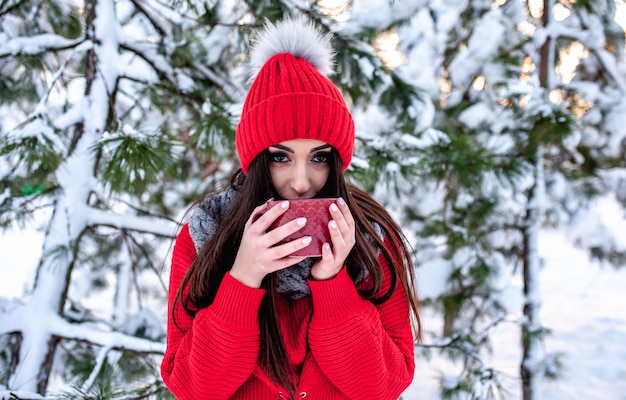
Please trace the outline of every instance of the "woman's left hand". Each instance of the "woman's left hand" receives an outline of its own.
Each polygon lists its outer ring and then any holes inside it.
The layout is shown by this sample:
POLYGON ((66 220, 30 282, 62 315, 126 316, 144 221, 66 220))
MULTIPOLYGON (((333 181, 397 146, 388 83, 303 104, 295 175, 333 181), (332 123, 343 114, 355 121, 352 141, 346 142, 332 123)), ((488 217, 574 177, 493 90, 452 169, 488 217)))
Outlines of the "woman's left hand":
POLYGON ((339 198, 336 204, 334 202, 330 207, 330 213, 332 218, 328 225, 329 230, 332 243, 332 247, 327 243, 323 244, 322 249, 322 258, 314 264, 311 270, 312 277, 316 280, 326 280, 335 277, 342 269, 345 261, 355 244, 355 226, 354 219, 347 205, 343 199, 339 198))

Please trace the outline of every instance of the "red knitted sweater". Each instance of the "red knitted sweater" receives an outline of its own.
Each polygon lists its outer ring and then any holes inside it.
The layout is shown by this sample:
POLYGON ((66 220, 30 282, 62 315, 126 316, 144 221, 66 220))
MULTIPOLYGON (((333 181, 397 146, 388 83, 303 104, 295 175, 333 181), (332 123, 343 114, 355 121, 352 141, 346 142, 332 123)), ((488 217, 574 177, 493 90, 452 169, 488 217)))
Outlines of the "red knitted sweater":
MULTIPOLYGON (((335 278, 325 281, 309 281, 311 295, 299 300, 291 300, 280 296, 277 304, 280 328, 290 362, 299 374, 298 395, 302 398, 318 400, 343 399, 397 399, 413 379, 414 365, 414 346, 406 299, 400 284, 389 300, 377 306, 360 297, 345 268, 335 278)), ((167 347, 161 367, 163 380, 171 392, 180 400, 223 399, 250 399, 255 400, 288 398, 287 392, 271 382, 258 363, 260 344, 260 331, 258 319, 259 306, 265 291, 248 287, 226 274, 217 293, 213 304, 201 310, 192 319, 178 304, 175 309, 177 326, 173 323, 170 312, 167 327, 167 347)), ((197 254, 186 224, 178 237, 174 246, 170 277, 169 306, 171 310, 178 287, 197 254)), ((390 285, 388 272, 383 287, 390 285)))

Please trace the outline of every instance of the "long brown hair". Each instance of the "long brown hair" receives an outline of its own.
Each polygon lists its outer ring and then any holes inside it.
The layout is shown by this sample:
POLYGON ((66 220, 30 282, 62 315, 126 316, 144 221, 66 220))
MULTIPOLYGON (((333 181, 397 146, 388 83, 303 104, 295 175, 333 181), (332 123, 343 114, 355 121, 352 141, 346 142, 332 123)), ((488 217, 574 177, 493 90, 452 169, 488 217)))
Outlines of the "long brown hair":
MULTIPOLYGON (((384 303, 392 294, 399 283, 405 292, 408 303, 416 341, 421 340, 421 328, 418 299, 416 294, 414 271, 410 247, 401 229, 384 208, 367 193, 345 181, 338 152, 333 148, 329 158, 330 172, 328 180, 317 197, 342 197, 348 205, 354 218, 356 227, 356 243, 345 263, 349 275, 353 280, 361 273, 363 268, 367 269, 373 286, 359 291, 361 296, 376 304, 384 303), (383 273, 379 260, 379 253, 383 256, 390 268, 392 285, 382 294, 383 273), (372 223, 382 229, 382 239, 372 223), (389 245, 385 245, 385 237, 389 245)), ((229 213, 218 217, 218 226, 212 237, 203 247, 185 276, 177 292, 175 304, 181 305, 192 318, 198 310, 209 306, 213 302, 224 275, 231 269, 242 238, 244 226, 255 207, 278 195, 273 187, 269 170, 271 154, 266 150, 254 159, 249 168, 249 173, 245 175, 239 170, 231 178, 230 187, 236 191, 235 202, 229 213)), ((279 328, 276 312, 276 273, 266 275, 261 286, 267 291, 259 310, 259 321, 261 330, 259 362, 272 381, 281 385, 293 394, 296 388, 279 328)))

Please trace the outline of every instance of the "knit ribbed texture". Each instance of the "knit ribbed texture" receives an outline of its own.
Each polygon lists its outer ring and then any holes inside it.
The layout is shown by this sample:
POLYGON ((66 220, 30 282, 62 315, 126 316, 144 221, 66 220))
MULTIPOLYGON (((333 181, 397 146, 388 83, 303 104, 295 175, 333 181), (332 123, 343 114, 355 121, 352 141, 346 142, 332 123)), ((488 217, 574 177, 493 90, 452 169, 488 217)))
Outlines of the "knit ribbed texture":
MULTIPOLYGON (((360 297, 344 268, 333 280, 310 282, 312 295, 299 300, 290 300, 280 296, 277 305, 280 329, 291 365, 299 372, 298 393, 306 393, 306 399, 321 400, 362 399, 395 400, 412 381, 414 369, 414 349, 406 299, 402 288, 398 287, 389 300, 377 307, 360 297)), ((227 275, 219 288, 215 302, 191 318, 179 307, 174 309, 178 325, 174 324, 168 311, 167 347, 161 368, 164 383, 179 400, 225 399, 245 399, 256 400, 288 398, 285 390, 272 384, 258 364, 260 341, 258 323, 253 321, 258 312, 262 290, 249 288, 227 275)), ((178 236, 174 249, 170 277, 169 306, 171 310, 177 289, 196 256, 196 251, 186 225, 178 236)), ((388 287, 389 283, 387 266, 381 257, 381 265, 387 272, 383 286, 388 287)))
POLYGON ((217 320, 223 321, 239 329, 251 330, 257 332, 259 331, 258 314, 253 311, 258 309, 265 292, 263 289, 256 289, 248 287, 242 284, 227 273, 224 278, 218 291, 215 298, 212 309, 212 313, 217 320), (233 304, 238 304, 237 308, 233 308, 233 304), (250 312, 243 312, 241 310, 250 312))
POLYGON ((260 70, 251 87, 245 100, 241 119, 236 131, 236 145, 242 169, 246 173, 251 162, 260 152, 274 144, 293 139, 314 139, 328 143, 337 149, 341 157, 343 169, 347 169, 351 161, 355 137, 354 121, 340 92, 330 79, 321 74, 305 59, 296 57, 288 52, 272 56, 260 70))

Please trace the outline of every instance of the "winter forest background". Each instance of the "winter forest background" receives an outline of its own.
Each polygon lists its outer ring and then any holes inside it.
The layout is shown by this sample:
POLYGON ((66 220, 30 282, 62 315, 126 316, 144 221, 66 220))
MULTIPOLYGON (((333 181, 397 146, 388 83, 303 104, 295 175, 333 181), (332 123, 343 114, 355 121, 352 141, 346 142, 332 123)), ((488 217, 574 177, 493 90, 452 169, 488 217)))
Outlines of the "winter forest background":
POLYGON ((246 88, 246 65, 251 35, 266 20, 296 14, 312 20, 325 32, 332 32, 337 55, 335 81, 345 93, 357 123, 357 145, 349 179, 372 192, 401 222, 414 248, 426 336, 416 350, 417 376, 403 399, 472 398, 626 399, 626 316, 623 291, 626 286, 626 65, 625 50, 626 6, 623 0, 359 0, 351 1, 249 0, 0 0, 0 281, 0 399, 170 399, 157 373, 164 347, 168 267, 167 256, 181 217, 196 198, 228 177, 237 165, 232 139, 246 88))

